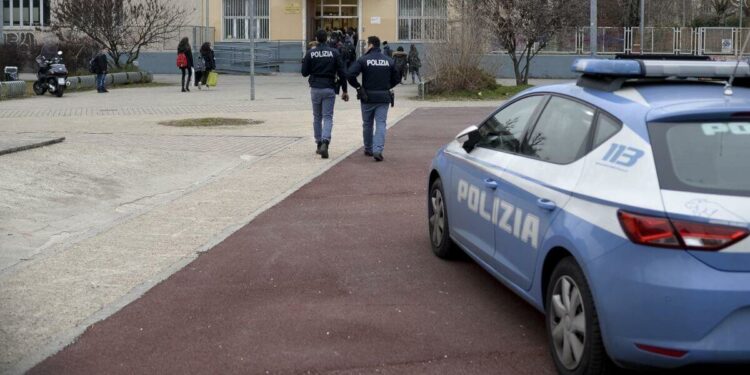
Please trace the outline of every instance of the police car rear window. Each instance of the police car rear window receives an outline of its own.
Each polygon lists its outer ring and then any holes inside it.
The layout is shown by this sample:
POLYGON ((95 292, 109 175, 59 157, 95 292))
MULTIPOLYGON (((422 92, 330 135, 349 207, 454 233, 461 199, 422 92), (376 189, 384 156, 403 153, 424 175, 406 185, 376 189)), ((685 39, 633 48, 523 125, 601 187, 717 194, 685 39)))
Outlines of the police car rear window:
POLYGON ((693 123, 656 123, 649 126, 655 158, 662 189, 730 195, 750 195, 750 126, 750 122, 697 122, 693 123))

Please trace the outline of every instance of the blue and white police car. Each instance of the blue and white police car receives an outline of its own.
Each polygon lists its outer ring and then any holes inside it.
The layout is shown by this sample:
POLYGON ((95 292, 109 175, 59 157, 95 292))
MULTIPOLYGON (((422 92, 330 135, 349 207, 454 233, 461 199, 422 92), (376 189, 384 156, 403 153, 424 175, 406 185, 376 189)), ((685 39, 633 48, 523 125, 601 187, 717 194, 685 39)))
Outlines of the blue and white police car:
POLYGON ((551 354, 561 374, 601 374, 613 365, 672 368, 701 363, 750 363, 750 111, 750 87, 750 66, 746 63, 694 61, 604 60, 580 59, 572 67, 582 75, 578 82, 534 88, 519 94, 477 126, 468 128, 435 155, 429 180, 428 212, 431 244, 436 255, 448 259, 461 249, 499 280, 545 314, 551 354))

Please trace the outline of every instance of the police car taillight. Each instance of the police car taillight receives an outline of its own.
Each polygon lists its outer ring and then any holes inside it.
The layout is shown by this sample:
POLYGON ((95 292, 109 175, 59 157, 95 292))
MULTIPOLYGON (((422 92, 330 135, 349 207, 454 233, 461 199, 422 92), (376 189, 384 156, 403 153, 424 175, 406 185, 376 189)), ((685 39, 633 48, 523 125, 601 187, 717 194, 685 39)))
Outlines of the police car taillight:
POLYGON ((745 228, 714 224, 693 222, 681 220, 670 220, 669 218, 636 214, 624 211, 618 211, 618 218, 625 233, 632 242, 643 245, 669 248, 710 251, 718 251, 746 238, 750 232, 745 228))

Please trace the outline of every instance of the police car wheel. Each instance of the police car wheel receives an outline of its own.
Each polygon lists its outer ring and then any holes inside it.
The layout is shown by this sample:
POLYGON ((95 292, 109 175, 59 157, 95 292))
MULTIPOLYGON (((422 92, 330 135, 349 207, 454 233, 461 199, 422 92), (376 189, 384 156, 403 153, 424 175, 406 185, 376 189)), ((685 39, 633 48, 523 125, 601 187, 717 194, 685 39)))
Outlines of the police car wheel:
POLYGON ((597 375, 611 372, 614 366, 607 354, 602 340, 597 313, 590 290, 583 273, 572 257, 564 258, 556 267, 548 284, 546 299, 546 322, 549 344, 553 359, 559 374, 572 375, 597 375))
POLYGON ((434 254, 441 258, 448 259, 457 255, 457 249, 449 235, 449 226, 446 203, 444 198, 445 196, 440 179, 436 179, 431 186, 428 207, 428 223, 431 246, 434 254))

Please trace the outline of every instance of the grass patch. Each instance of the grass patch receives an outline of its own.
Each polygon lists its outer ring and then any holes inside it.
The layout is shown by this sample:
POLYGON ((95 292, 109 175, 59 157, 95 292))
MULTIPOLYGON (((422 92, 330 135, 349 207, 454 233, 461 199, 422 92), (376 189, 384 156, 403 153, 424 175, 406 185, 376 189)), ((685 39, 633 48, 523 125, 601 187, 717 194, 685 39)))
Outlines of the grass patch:
POLYGON ((180 127, 205 127, 228 126, 241 126, 262 124, 264 121, 257 120, 233 118, 196 118, 194 119, 189 119, 165 121, 159 122, 160 125, 180 127))
POLYGON ((463 90, 438 94, 429 94, 429 90, 425 99, 438 101, 447 100, 504 100, 513 96, 526 89, 533 87, 533 85, 507 86, 498 85, 495 89, 476 91, 463 90))

